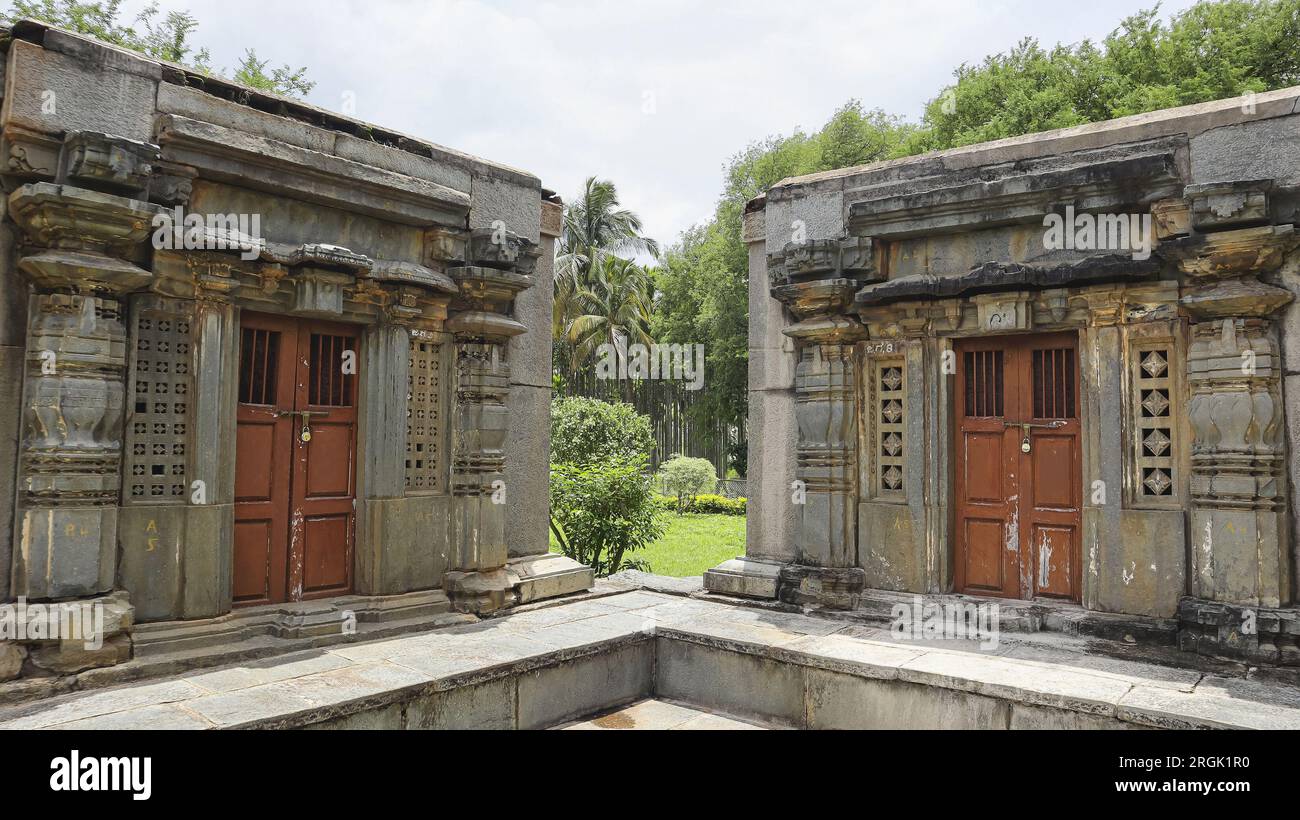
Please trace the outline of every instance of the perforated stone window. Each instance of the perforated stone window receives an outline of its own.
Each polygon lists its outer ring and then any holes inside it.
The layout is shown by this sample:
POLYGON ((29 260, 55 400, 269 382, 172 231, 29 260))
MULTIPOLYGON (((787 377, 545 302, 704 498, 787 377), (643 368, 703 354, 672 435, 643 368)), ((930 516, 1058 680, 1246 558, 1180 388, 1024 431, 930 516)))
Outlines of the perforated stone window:
POLYGON ((443 488, 442 466, 443 402, 443 345, 434 340, 413 335, 410 344, 410 349, 405 474, 405 485, 408 492, 440 492, 443 488))
POLYGON ((1139 499, 1149 501, 1169 500, 1177 495, 1176 469, 1177 457, 1175 394, 1173 371, 1173 345, 1163 345, 1158 347, 1138 349, 1134 353, 1133 377, 1135 406, 1134 446, 1136 451, 1137 495, 1139 499))
POLYGON ((874 456, 876 493, 881 496, 901 496, 904 490, 903 486, 905 465, 904 452, 905 420, 905 382, 903 362, 887 362, 874 365, 874 386, 876 399, 874 403, 875 451, 874 456))
POLYGON ((126 429, 126 475, 127 501, 135 503, 175 503, 186 498, 187 450, 193 377, 191 370, 191 315, 186 301, 149 297, 138 297, 133 307, 129 364, 129 396, 126 429))

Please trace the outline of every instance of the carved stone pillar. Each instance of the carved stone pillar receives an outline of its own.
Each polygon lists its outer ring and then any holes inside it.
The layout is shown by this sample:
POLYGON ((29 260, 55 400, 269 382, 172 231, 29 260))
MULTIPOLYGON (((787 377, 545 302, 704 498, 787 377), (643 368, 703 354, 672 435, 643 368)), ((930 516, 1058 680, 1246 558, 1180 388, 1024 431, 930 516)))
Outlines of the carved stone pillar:
POLYGON ((31 599, 82 597, 111 592, 116 577, 117 509, 121 486, 122 432, 126 361, 123 296, 149 283, 152 275, 129 260, 148 234, 155 209, 146 203, 66 185, 38 183, 22 186, 10 196, 9 213, 22 229, 25 241, 18 267, 35 287, 29 315, 28 357, 15 538, 18 549, 13 568, 13 594, 31 599))
MULTIPOLYGON (((1212 232, 1181 241, 1174 251, 1189 280, 1181 301, 1193 319, 1187 369, 1190 396, 1189 415, 1193 434, 1190 523, 1192 594, 1206 601, 1254 607, 1280 607, 1291 600, 1286 514, 1285 449, 1278 335, 1270 316, 1293 299, 1289 291, 1259 281, 1256 275, 1274 270, 1297 240, 1289 224, 1212 232)), ((1193 217, 1220 220, 1228 210, 1221 204, 1206 204, 1193 197, 1193 217)), ((1217 227, 1217 221, 1198 228, 1217 227)))
POLYGON ((795 379, 796 421, 798 428, 796 494, 803 494, 795 564, 782 567, 778 588, 779 598, 794 603, 815 603, 840 608, 855 608, 866 578, 857 561, 857 360, 853 345, 867 334, 857 319, 843 315, 857 288, 847 279, 828 279, 780 286, 772 291, 800 320, 783 331, 797 342, 798 360, 795 379))
POLYGON ((455 391, 452 493, 452 545, 443 587, 457 610, 476 613, 489 612, 515 603, 515 578, 507 571, 508 553, 505 516, 508 487, 504 483, 505 445, 510 421, 506 401, 509 391, 508 341, 528 329, 508 316, 516 294, 531 285, 531 277, 503 269, 469 266, 450 269, 461 290, 446 327, 455 338, 456 386, 455 391))

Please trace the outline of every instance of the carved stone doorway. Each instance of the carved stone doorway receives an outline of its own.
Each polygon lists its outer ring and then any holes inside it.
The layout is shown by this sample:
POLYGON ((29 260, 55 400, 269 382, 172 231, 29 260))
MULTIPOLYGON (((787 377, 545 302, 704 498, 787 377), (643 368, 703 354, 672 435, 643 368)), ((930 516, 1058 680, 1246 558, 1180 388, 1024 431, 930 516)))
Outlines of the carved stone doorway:
POLYGON ((1041 597, 1081 601, 1081 534, 1082 482, 1078 352, 1077 337, 1069 333, 990 337, 957 343, 955 527, 956 591, 967 594, 1026 599, 1041 597))
POLYGON ((352 591, 356 475, 358 334, 350 325, 246 313, 242 318, 237 431, 233 597, 235 607, 336 596, 352 591))

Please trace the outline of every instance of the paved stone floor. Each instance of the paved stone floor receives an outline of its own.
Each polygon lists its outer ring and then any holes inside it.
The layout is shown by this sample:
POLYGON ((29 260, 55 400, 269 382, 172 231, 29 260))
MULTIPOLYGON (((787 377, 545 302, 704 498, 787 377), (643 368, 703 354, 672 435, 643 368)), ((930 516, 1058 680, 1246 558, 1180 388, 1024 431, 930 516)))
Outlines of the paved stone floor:
POLYGON ((655 699, 648 699, 627 707, 593 719, 573 723, 560 727, 567 730, 760 730, 768 727, 682 705, 655 699))
POLYGON ((981 718, 973 724, 1017 727, 1017 714, 1059 726, 1062 716, 1081 725, 1213 728, 1300 728, 1300 689, 1292 686, 1090 653, 1087 642, 1060 635, 1004 635, 995 649, 961 641, 900 641, 885 630, 832 618, 741 606, 732 601, 607 587, 605 594, 540 606, 472 624, 254 661, 71 694, 0 710, 0 729, 41 728, 127 729, 132 728, 550 728, 578 721, 657 725, 683 718, 676 728, 702 728, 741 714, 774 726, 900 728, 959 726, 974 702, 1003 716, 981 718), (914 713, 894 705, 889 696, 920 691, 947 698, 955 711, 914 713), (598 719, 585 718, 631 701, 639 704, 598 719), (839 694, 825 689, 832 685, 849 687, 839 694))

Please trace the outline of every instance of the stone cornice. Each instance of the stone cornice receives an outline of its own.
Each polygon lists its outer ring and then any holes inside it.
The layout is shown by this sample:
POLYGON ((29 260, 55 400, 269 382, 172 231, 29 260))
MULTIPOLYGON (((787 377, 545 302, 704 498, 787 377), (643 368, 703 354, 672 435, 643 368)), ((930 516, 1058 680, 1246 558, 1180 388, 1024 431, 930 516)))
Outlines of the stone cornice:
POLYGON ((235 184, 400 223, 421 226, 462 224, 470 206, 468 194, 431 182, 217 125, 174 115, 163 115, 158 118, 157 139, 162 148, 163 159, 196 168, 202 178, 235 184))
POLYGON ((924 299, 942 299, 1031 288, 1044 289, 1122 281, 1139 281, 1156 277, 1163 267, 1158 259, 1137 260, 1124 256, 1109 255, 1052 267, 1043 267, 1009 263, 988 262, 958 276, 944 276, 936 274, 917 274, 870 285, 861 289, 854 298, 857 304, 863 306, 880 305, 898 301, 924 299))
POLYGON ((1181 194, 1182 184, 1174 154, 1177 145, 1167 139, 1127 147, 1125 151, 1083 152, 1065 157, 1048 157, 1022 163, 985 167, 937 177, 933 187, 926 187, 923 179, 846 193, 850 233, 881 238, 900 238, 1036 221, 1063 203, 1072 204, 1080 211, 1102 210, 1143 204, 1181 194))

